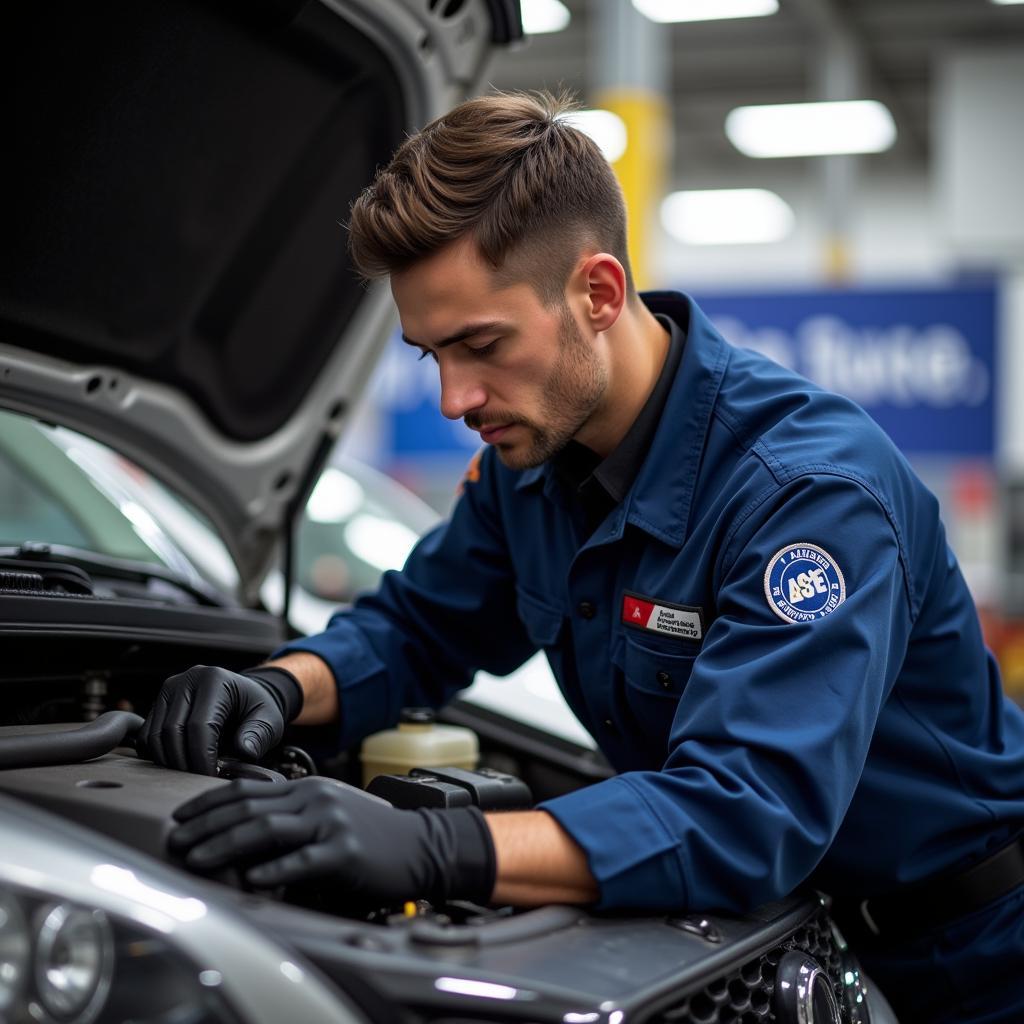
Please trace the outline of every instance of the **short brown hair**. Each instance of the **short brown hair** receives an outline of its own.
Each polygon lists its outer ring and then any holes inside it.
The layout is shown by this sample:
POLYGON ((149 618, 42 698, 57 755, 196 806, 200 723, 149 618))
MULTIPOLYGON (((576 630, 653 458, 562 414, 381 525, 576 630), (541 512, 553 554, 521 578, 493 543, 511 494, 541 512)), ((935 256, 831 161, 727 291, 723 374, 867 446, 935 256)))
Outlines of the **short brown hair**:
POLYGON ((349 233, 350 254, 360 275, 371 279, 402 270, 465 235, 472 234, 485 260, 512 280, 527 280, 547 304, 562 303, 568 275, 584 246, 591 244, 614 255, 625 268, 629 295, 635 294, 626 245, 626 213, 622 192, 609 165, 592 140, 564 119, 575 108, 569 96, 543 92, 497 94, 466 101, 407 139, 352 206, 349 233))

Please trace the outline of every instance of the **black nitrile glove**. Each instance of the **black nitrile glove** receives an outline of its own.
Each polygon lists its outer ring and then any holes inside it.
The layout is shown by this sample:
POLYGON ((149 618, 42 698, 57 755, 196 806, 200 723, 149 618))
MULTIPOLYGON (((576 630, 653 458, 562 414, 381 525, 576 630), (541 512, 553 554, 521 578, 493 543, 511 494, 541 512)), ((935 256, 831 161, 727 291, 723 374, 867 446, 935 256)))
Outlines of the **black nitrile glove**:
POLYGON ((296 678, 285 669, 261 667, 238 673, 217 667, 198 665, 165 681, 149 714, 136 737, 136 747, 141 755, 168 767, 210 775, 216 774, 217 754, 226 744, 225 731, 232 729, 233 751, 247 761, 257 761, 280 742, 286 724, 293 720, 302 709, 303 692, 296 678))
POLYGON ((486 903, 495 883, 495 853, 490 831, 478 808, 401 810, 328 778, 318 777, 280 783, 240 780, 209 791, 179 807, 173 814, 179 824, 167 841, 171 851, 183 856, 188 867, 204 873, 235 865, 248 883, 259 889, 320 881, 358 901, 382 905, 423 898, 439 904, 452 897, 486 903))

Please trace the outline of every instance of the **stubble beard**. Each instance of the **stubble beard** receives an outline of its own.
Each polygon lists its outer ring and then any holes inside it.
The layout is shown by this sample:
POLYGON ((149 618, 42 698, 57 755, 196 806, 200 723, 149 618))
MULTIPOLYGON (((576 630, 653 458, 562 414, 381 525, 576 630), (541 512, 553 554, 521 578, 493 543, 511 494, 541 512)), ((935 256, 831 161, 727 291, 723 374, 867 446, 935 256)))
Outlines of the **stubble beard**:
POLYGON ((543 424, 523 417, 511 417, 506 422, 526 428, 531 436, 527 446, 495 443, 499 458, 509 469, 522 470, 541 465, 562 450, 578 433, 591 416, 605 394, 608 384, 607 371, 588 344, 566 304, 561 311, 558 335, 559 347, 558 357, 546 383, 540 416, 543 424))

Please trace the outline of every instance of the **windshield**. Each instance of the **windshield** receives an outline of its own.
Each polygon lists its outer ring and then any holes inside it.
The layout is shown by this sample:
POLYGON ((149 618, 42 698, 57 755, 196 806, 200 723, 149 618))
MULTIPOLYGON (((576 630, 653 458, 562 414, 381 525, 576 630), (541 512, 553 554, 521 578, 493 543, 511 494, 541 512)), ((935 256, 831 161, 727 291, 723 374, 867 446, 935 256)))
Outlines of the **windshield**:
POLYGON ((0 412, 0 546, 47 544, 71 547, 108 557, 163 567, 189 583, 204 581, 229 590, 237 580, 226 551, 222 552, 228 572, 202 572, 165 525, 160 499, 198 543, 213 536, 201 520, 134 464, 102 445, 72 431, 50 426, 7 412, 0 412))

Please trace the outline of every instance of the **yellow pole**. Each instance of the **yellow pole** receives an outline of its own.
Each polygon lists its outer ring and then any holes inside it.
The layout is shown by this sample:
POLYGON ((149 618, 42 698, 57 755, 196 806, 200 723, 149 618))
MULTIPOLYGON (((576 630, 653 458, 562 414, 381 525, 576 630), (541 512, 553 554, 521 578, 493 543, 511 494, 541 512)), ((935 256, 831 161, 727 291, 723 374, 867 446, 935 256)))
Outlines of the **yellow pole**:
POLYGON ((850 248, 845 236, 835 235, 830 235, 825 239, 824 252, 824 275, 827 282, 834 285, 848 284, 852 275, 852 265, 850 253, 850 248))
POLYGON ((627 147, 623 155, 612 165, 624 193, 628 220, 628 248, 636 286, 642 289, 660 285, 654 257, 658 210, 666 185, 671 154, 671 124, 668 104, 662 94, 636 87, 603 89, 594 96, 594 106, 613 112, 624 121, 627 133, 627 147))

